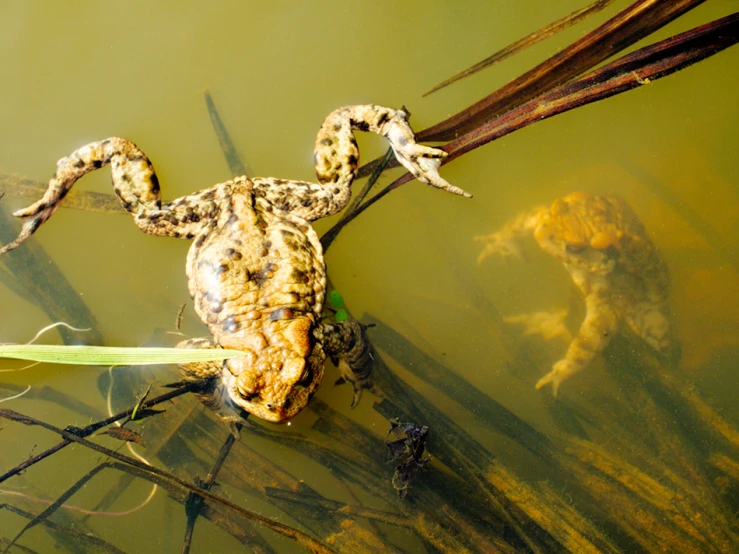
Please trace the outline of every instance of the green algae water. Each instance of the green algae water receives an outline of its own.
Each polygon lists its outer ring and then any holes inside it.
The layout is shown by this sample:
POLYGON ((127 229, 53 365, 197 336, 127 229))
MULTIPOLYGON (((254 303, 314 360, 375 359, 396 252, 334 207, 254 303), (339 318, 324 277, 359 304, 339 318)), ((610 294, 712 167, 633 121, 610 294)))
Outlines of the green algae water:
MULTIPOLYGON (((368 333, 388 369, 376 370, 384 398, 367 393, 354 411, 350 386, 334 386, 339 371, 329 364, 314 403, 289 423, 244 429, 212 491, 263 516, 297 528, 342 552, 544 552, 549 551, 728 552, 737 532, 739 428, 739 247, 739 50, 734 47, 669 77, 523 129, 465 155, 440 170, 445 180, 474 194, 467 200, 412 181, 386 197, 343 230, 326 255, 329 276, 353 317, 379 324, 368 333), (522 258, 476 260, 482 245, 472 237, 493 233, 519 213, 577 191, 620 196, 634 209, 671 273, 670 313, 683 353, 675 367, 666 367, 637 336, 623 330, 589 366, 562 384, 557 397, 533 387, 567 351, 566 340, 529 335, 511 317, 568 309, 564 325, 575 334, 584 314, 583 299, 564 268, 529 240, 522 243, 522 258), (407 495, 400 501, 391 481, 396 467, 383 443, 393 417, 427 426, 431 464, 413 474, 407 495)), ((372 103, 410 110, 413 129, 422 130, 470 105, 552 55, 629 4, 622 2, 493 68, 424 98, 423 92, 509 43, 587 3, 565 2, 160 2, 7 2, 0 5, 0 172, 48 182, 57 160, 86 143, 112 136, 127 137, 143 149, 155 166, 166 201, 231 178, 206 108, 203 92, 208 91, 252 175, 314 181, 312 153, 316 131, 328 113, 342 105, 372 103)), ((183 338, 207 335, 189 303, 177 329, 178 310, 189 298, 184 266, 189 242, 143 235, 127 215, 61 209, 34 235, 94 316, 106 346, 171 346, 183 338)), ((27 395, 0 405, 60 426, 82 426, 135 405, 150 383, 161 385, 179 380, 177 369, 61 368, 46 364, 0 375, 0 399, 32 387, 27 395)), ((183 504, 161 489, 139 510, 151 492, 151 483, 135 478, 109 502, 103 500, 122 478, 121 471, 107 468, 71 497, 50 521, 98 537, 123 552, 179 552, 187 522, 183 504)), ((230 432, 189 394, 159 407, 168 411, 133 426, 148 446, 132 448, 151 463, 189 481, 206 476, 230 432)), ((0 484, 0 502, 34 515, 106 458, 73 445, 0 484)), ((191 552, 301 552, 296 543, 224 511, 231 530, 200 517, 194 529, 191 552)), ((6 285, 0 285, 0 342, 24 343, 51 322, 46 312, 6 285)), ((0 424, 0 474, 59 442, 58 435, 4 420, 0 424)), ((107 548, 37 524, 18 543, 37 552, 102 552, 107 548)), ((732 13, 736 3, 714 0, 703 4, 632 48, 643 46, 732 13)), ((0 511, 0 542, 14 537, 29 520, 4 507, 0 511)), ((74 188, 112 194, 109 169, 82 178, 74 188)), ((362 162, 381 155, 388 146, 381 138, 357 133, 362 162)), ((7 193, 0 202, 7 213, 34 201, 7 193)), ((319 236, 338 220, 336 216, 315 223, 319 236)), ((107 436, 90 439, 116 450, 122 444, 107 436)), ((26 365, 2 360, 2 371, 26 365)), ((62 341, 51 331, 41 342, 62 341)), ((381 186, 400 173, 383 174, 381 186)))

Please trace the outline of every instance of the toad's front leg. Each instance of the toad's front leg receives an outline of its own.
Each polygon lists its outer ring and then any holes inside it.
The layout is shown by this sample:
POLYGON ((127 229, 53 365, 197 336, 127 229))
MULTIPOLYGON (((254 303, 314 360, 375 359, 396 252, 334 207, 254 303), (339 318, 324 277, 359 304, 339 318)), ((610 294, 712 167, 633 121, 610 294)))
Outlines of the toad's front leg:
POLYGON ((18 238, 0 249, 1 254, 13 249, 29 238, 56 210, 75 182, 88 173, 109 164, 111 165, 113 186, 124 208, 135 217, 135 222, 143 230, 152 235, 192 238, 200 231, 213 210, 213 203, 198 202, 199 194, 177 200, 165 206, 161 204, 159 182, 153 167, 146 155, 133 143, 123 138, 115 137, 90 143, 57 162, 57 170, 50 181, 48 189, 41 199, 27 208, 17 211, 13 215, 25 220, 18 238))
MULTIPOLYGON (((238 430, 235 424, 249 425, 246 420, 247 414, 232 401, 224 380, 224 361, 209 361, 187 363, 179 365, 181 377, 186 382, 195 384, 194 395, 209 408, 215 412, 220 418, 228 423, 234 436, 238 438, 238 430)), ((204 348, 209 349, 220 348, 210 339, 190 339, 177 344, 177 348, 204 348)))
POLYGON ((557 362, 553 367, 552 371, 545 376, 536 383, 537 390, 551 383, 555 397, 561 383, 584 368, 601 352, 605 349, 618 326, 618 317, 609 298, 601 291, 593 291, 586 296, 586 316, 574 340, 570 343, 565 358, 557 362))
POLYGON ((499 254, 506 259, 510 257, 523 258, 519 242, 524 237, 533 233, 548 213, 548 207, 541 206, 522 213, 510 220, 498 231, 489 235, 475 236, 473 240, 484 243, 484 247, 478 256, 477 263, 481 264, 486 258, 494 254, 499 254))

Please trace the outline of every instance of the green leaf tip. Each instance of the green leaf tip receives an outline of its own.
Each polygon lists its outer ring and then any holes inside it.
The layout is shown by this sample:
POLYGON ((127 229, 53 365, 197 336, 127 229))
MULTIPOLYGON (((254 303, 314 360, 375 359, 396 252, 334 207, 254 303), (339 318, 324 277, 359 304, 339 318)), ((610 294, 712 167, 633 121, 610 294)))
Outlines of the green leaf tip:
POLYGON ((202 349, 150 347, 112 347, 77 345, 46 345, 32 344, 26 345, 6 344, 0 346, 0 358, 10 358, 49 363, 102 366, 123 365, 176 364, 184 363, 214 361, 244 356, 244 352, 225 349, 202 349))

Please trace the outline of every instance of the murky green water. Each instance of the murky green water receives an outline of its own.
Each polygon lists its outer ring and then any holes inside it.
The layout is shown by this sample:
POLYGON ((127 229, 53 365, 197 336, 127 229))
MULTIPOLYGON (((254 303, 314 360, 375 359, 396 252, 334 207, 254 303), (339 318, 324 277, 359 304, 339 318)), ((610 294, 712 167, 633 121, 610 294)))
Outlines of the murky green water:
MULTIPOLYGON (((371 314, 528 424, 556 438, 565 433, 555 415, 564 407, 581 418, 591 442, 663 477, 666 467, 680 475, 700 459, 697 494, 718 512, 738 503, 737 450, 725 469, 711 455, 724 449, 685 416, 693 435, 670 453, 657 443, 652 452, 625 455, 621 425, 659 429, 636 395, 608 370, 625 357, 623 341, 563 385, 558 402, 532 386, 564 352, 564 343, 548 343, 491 319, 490 305, 502 316, 561 308, 579 300, 565 271, 530 242, 526 262, 495 259, 476 266, 480 246, 471 237, 491 233, 521 211, 578 190, 619 195, 631 203, 671 270, 676 331, 684 350, 678 373, 736 432, 739 346, 739 159, 739 50, 735 47, 682 72, 630 92, 535 125, 472 152, 442 169, 444 178, 474 194, 469 201, 412 182, 382 200, 343 231, 326 256, 330 277, 357 318, 371 314)), ((417 131, 440 121, 519 75, 628 4, 620 0, 604 13, 488 71, 423 99, 421 94, 436 83, 585 2, 572 0, 549 5, 536 2, 326 2, 322 3, 180 2, 5 2, 0 7, 0 171, 46 181, 58 159, 86 142, 116 135, 134 140, 154 162, 167 200, 230 178, 205 108, 203 91, 210 90, 239 150, 256 175, 313 180, 313 137, 326 114, 341 105, 367 103, 409 108, 417 131)), ((92 310, 108 345, 140 345, 159 329, 172 330, 179 306, 189 300, 183 271, 188 242, 145 236, 127 216, 61 210, 35 235, 92 310)), ((292 483, 265 473, 264 484, 283 489, 302 481, 327 498, 415 517, 429 507, 412 499, 390 501, 393 464, 384 464, 388 496, 377 495, 285 444, 245 431, 241 441, 291 474, 292 483)), ((558 469, 520 448, 488 421, 465 391, 433 388, 389 355, 386 363, 505 466, 535 487, 558 469)), ((126 517, 90 516, 87 527, 126 552, 178 552, 185 526, 184 508, 159 492, 148 506, 126 517)), ((52 500, 102 459, 97 454, 71 447, 0 487, 52 500)), ((17 373, 2 373, 1 383, 50 387, 75 396, 104 414, 107 402, 98 388, 99 369, 39 366, 17 373)), ((228 431, 201 418, 200 434, 180 432, 157 463, 185 478, 206 474, 216 454, 205 447, 209 437, 217 450, 228 431)), ((50 321, 44 312, 0 285, 0 342, 25 342, 50 321)), ((338 373, 331 367, 317 398, 382 439, 389 426, 369 395, 350 413, 351 390, 331 385, 338 373)), ((48 431, 0 422, 0 472, 57 442, 48 431)), ((215 492, 266 516, 296 526, 290 505, 271 501, 259 492, 243 493, 232 475, 215 492)), ((21 399, 2 405, 57 424, 85 426, 93 418, 46 401, 21 399)), ((733 12, 735 2, 712 0, 654 35, 655 41, 733 12)), ((239 551, 238 541, 206 521, 197 522, 192 552, 239 551)), ((382 537, 389 550, 433 551, 410 529, 380 524, 379 531, 361 517, 357 521, 382 537)), ((331 449, 337 442, 315 426, 317 415, 308 409, 286 426, 267 426, 273 433, 301 433, 331 449)), ((109 469, 68 502, 91 510, 117 479, 109 469)), ((149 486, 136 481, 108 511, 121 512, 136 506, 148 495, 149 486)), ((35 527, 20 542, 42 553, 53 548, 56 540, 35 527)), ((12 538, 25 523, 21 518, 0 509, 0 538, 12 538)), ((179 409, 201 410, 193 397, 179 398, 166 417, 170 431, 178 426, 179 409)), ((77 187, 111 193, 107 170, 86 177, 77 187)), ((381 153, 386 145, 376 137, 361 136, 358 141, 365 161, 381 153)), ((204 334, 204 329, 189 306, 181 330, 192 337, 204 334)), ((487 532, 508 525, 490 499, 487 532)), ((43 505, 0 494, 0 499, 38 513, 43 505)), ((340 518, 311 529, 323 539, 339 529, 340 518)), ((162 384, 178 379, 174 369, 162 368, 149 377, 162 384)), ((278 552, 295 552, 293 543, 264 534, 278 552)), ((575 509, 599 522, 605 517, 575 498, 575 509)), ((29 200, 6 195, 2 207, 13 210, 27 205, 29 200)), ((417 482, 447 471, 437 462, 417 482)), ((715 537, 704 542, 708 552, 724 543, 715 537)), ((238 466, 247 454, 238 451, 227 462, 238 466)), ((120 393, 115 409, 122 409, 131 398, 120 393)), ((315 224, 320 235, 333 223, 331 219, 315 224)), ((450 535, 471 536, 462 523, 450 535)), ((663 424, 670 427, 685 414, 673 414, 663 424)), ((685 519, 700 518, 699 510, 685 510, 685 519)), ((151 442, 167 430, 150 430, 151 442)), ((2 362, 1 369, 22 365, 2 362)))

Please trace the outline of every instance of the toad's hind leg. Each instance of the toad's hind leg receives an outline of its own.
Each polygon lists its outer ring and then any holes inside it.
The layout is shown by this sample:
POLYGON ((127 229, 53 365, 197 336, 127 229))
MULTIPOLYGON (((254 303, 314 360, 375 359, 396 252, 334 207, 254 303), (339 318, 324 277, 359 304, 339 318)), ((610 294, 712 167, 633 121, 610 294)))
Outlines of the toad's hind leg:
MULTIPOLYGON (((193 394, 204 404, 230 425, 232 433, 238 438, 238 431, 235 424, 249 425, 246 420, 247 414, 234 404, 222 379, 223 371, 223 361, 211 361, 207 362, 195 362, 179 364, 180 373, 183 381, 197 385, 193 394)), ((211 339, 192 339, 178 343, 177 348, 204 348, 208 349, 219 348, 211 339)))
POLYGON ((359 403, 363 390, 368 390, 374 394, 380 394, 371 377, 373 366, 372 348, 365 332, 366 326, 357 321, 344 321, 330 324, 326 323, 314 332, 320 335, 324 350, 339 370, 342 380, 351 384, 354 390, 354 395, 351 407, 353 408, 359 403))
POLYGON ((359 152, 352 130, 357 130, 379 134, 388 140, 398 161, 418 179, 427 184, 459 195, 470 196, 469 194, 445 181, 438 172, 442 159, 448 155, 445 151, 418 144, 404 111, 371 104, 342 107, 327 116, 316 137, 314 156, 316 172, 320 183, 326 185, 338 184, 348 186, 356 176, 359 152))
POLYGON ((172 236, 196 235, 197 229, 183 230, 180 234, 173 229, 182 226, 173 213, 171 217, 162 218, 162 223, 154 227, 150 222, 162 213, 158 178, 151 163, 144 153, 133 143, 123 138, 113 137, 105 140, 94 142, 82 147, 57 162, 57 170, 50 181, 48 189, 41 199, 27 208, 16 211, 13 215, 25 220, 18 237, 12 242, 0 249, 1 254, 13 249, 30 237, 56 210, 75 182, 88 173, 109 164, 112 170, 112 179, 115 191, 125 209, 134 216, 137 225, 149 234, 172 236))
POLYGON ((337 213, 348 204, 351 194, 350 187, 358 171, 359 151, 353 132, 357 130, 374 133, 385 137, 389 142, 398 161, 404 166, 420 181, 455 194, 470 197, 468 193, 446 182, 438 173, 441 161, 448 154, 443 150, 418 144, 403 111, 376 105, 358 105, 339 108, 328 115, 317 134, 314 152, 315 168, 319 184, 307 182, 268 178, 253 178, 255 197, 269 211, 276 210, 284 215, 289 214, 304 220, 311 221, 337 213))

